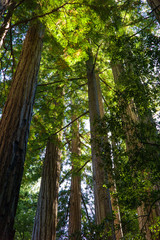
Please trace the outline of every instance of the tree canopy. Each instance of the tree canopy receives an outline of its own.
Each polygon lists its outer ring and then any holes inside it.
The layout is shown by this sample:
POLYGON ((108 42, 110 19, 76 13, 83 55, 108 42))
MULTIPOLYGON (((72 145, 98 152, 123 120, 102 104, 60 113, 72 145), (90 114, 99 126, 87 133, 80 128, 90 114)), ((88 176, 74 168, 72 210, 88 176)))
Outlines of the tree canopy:
MULTIPOLYGON (((157 10, 159 6, 154 7, 145 0, 91 0, 67 1, 39 0, 29 1, 12 0, 6 2, 0 7, 1 15, 0 41, 3 39, 0 54, 1 73, 0 78, 0 114, 3 115, 3 108, 12 85, 12 79, 16 71, 23 43, 28 29, 31 24, 39 20, 46 30, 42 37, 43 47, 32 119, 24 166, 24 170, 15 222, 15 239, 31 239, 43 163, 45 156, 46 146, 49 138, 61 132, 63 136, 60 148, 62 153, 58 215, 57 239, 68 239, 69 209, 69 198, 72 173, 81 175, 82 188, 81 231, 82 239, 103 239, 103 224, 96 226, 95 221, 92 169, 91 162, 91 143, 90 138, 87 75, 86 63, 92 50, 93 60, 93 70, 99 77, 104 107, 104 116, 95 123, 98 135, 101 139, 108 135, 109 145, 112 163, 108 162, 104 153, 108 146, 105 141, 101 153, 112 180, 104 184, 103 188, 110 188, 112 198, 115 205, 118 203, 120 209, 123 232, 123 239, 147 239, 145 235, 145 225, 150 217, 152 209, 159 208, 160 194, 159 190, 160 168, 159 150, 160 142, 159 97, 160 89, 159 85, 160 57, 159 24, 157 18, 157 10), (79 133, 81 154, 77 156, 71 152, 73 113, 79 121, 79 133), (144 202, 147 207, 146 221, 140 230, 138 221, 140 217, 136 211, 144 202), (72 169, 73 160, 76 167, 72 169), (116 182, 116 189, 112 189, 116 182)), ((155 217, 149 226, 153 239, 158 239, 160 231, 160 215, 155 217)), ((115 225, 115 229, 120 229, 119 225, 115 225)))

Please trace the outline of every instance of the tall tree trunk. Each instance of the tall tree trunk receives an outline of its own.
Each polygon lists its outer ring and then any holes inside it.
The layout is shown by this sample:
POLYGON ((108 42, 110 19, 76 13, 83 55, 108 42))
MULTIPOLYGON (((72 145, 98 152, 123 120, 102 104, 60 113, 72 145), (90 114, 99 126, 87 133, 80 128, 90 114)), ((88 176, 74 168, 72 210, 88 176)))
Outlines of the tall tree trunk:
MULTIPOLYGON (((139 152, 140 151, 144 149, 145 147, 138 138, 136 131, 134 127, 134 124, 139 124, 137 123, 141 120, 140 119, 138 115, 134 110, 135 108, 134 100, 131 100, 130 103, 124 102, 124 99, 119 98, 119 106, 122 107, 123 111, 121 115, 121 120, 122 118, 124 132, 126 136, 126 147, 128 154, 128 156, 132 162, 132 158, 134 155, 134 150, 137 148, 139 152)), ((159 204, 156 205, 155 208, 149 208, 152 206, 149 206, 144 203, 142 203, 142 205, 138 207, 137 211, 139 216, 139 229, 145 233, 146 240, 151 240, 153 239, 153 235, 150 229, 149 228, 151 224, 153 224, 156 217, 160 215, 158 214, 159 210, 159 204)), ((123 73, 123 68, 122 64, 116 64, 112 66, 112 70, 114 78, 115 84, 118 85, 121 80, 121 78, 124 78, 123 73)), ((151 120, 150 111, 146 117, 148 122, 152 121, 151 120)), ((148 124, 153 124, 152 122, 148 124)), ((158 237, 157 240, 159 239, 158 237)))
MULTIPOLYGON (((146 240, 152 240, 153 238, 152 239, 152 234, 149 228, 150 227, 150 223, 151 223, 148 218, 148 215, 149 207, 147 208, 143 202, 142 205, 137 208, 137 212, 139 217, 138 219, 140 232, 141 231, 145 233, 146 240)), ((152 213, 153 215, 153 211, 152 209, 151 214, 149 217, 151 219, 153 217, 152 213)), ((156 217, 155 214, 154 217, 156 217)), ((156 240, 155 237, 154 239, 156 240)))
MULTIPOLYGON (((75 121, 72 125, 72 150, 71 148, 72 155, 72 170, 73 172, 71 180, 71 190, 70 201, 69 220, 69 239, 76 240, 80 240, 81 238, 81 178, 80 173, 77 173, 78 168, 79 170, 80 165, 77 158, 80 154, 80 145, 79 130, 79 126, 78 121, 75 121)), ((77 117, 73 115, 72 120, 73 120, 77 117)))
POLYGON ((24 42, 20 58, 12 83, 8 98, 4 108, 2 118, 0 124, 0 197, 0 240, 11 240, 14 236, 13 224, 16 211, 20 187, 22 176, 29 131, 35 95, 35 92, 37 84, 37 79, 39 68, 42 46, 42 35, 44 31, 40 23, 35 23, 29 29, 24 42))
MULTIPOLYGON (((102 139, 98 137, 97 130, 96 131, 98 121, 103 117, 103 108, 101 95, 99 83, 99 79, 96 76, 94 70, 93 58, 90 52, 89 54, 89 59, 87 62, 87 68, 88 86, 89 108, 90 119, 91 137, 92 162, 93 168, 93 179, 94 189, 95 207, 96 225, 100 224, 104 221, 106 221, 105 228, 106 232, 111 231, 111 236, 107 236, 107 240, 115 239, 115 238, 112 215, 112 209, 110 196, 109 189, 107 189, 103 186, 108 182, 107 174, 104 168, 104 161, 102 158, 101 153, 102 149, 100 145, 102 146, 102 139)), ((106 155, 106 159, 108 158, 107 162, 111 162, 110 155, 110 150, 106 155)), ((104 137, 107 139, 107 136, 104 137)), ((108 144, 107 142, 106 140, 106 144, 108 144)))
MULTIPOLYGON (((119 103, 118 101, 119 106, 121 109, 121 116, 123 127, 125 134, 126 140, 125 138, 126 143, 126 147, 129 154, 132 154, 132 150, 136 147, 142 148, 143 146, 138 139, 133 125, 139 122, 138 117, 134 110, 135 109, 134 102, 132 99, 129 103, 121 96, 119 98, 119 103)), ((125 85, 125 83, 121 83, 122 78, 124 78, 123 73, 123 68, 122 64, 118 64, 112 65, 112 72, 114 77, 114 81, 117 87, 120 83, 125 85)))
POLYGON ((160 25, 160 1, 158 0, 147 0, 147 1, 151 8, 156 18, 160 25))
POLYGON ((8 31, 10 25, 10 21, 13 13, 16 6, 16 3, 14 1, 10 1, 9 3, 5 5, 5 9, 7 6, 8 10, 8 11, 0 28, 0 48, 2 47, 4 40, 8 31))
POLYGON ((40 190, 37 209, 34 225, 32 236, 32 240, 56 240, 56 233, 57 219, 58 197, 59 185, 59 181, 61 162, 61 152, 59 147, 60 141, 60 136, 58 139, 58 136, 53 136, 47 143, 45 159, 44 163, 40 190))

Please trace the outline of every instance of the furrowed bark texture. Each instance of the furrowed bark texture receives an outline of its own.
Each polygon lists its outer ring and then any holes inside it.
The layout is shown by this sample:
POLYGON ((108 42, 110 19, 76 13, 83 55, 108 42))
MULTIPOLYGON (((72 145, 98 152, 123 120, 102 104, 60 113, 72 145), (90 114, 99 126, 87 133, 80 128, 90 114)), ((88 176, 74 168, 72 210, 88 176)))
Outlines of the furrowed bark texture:
POLYGON ((60 142, 60 138, 57 137, 59 136, 53 136, 51 140, 48 141, 46 149, 46 152, 42 175, 40 191, 39 196, 37 210, 34 225, 32 236, 32 240, 55 240, 56 238, 57 215, 58 201, 59 181, 61 162, 61 152, 59 146, 60 142))
MULTIPOLYGON (((128 152, 128 156, 132 161, 132 157, 134 157, 134 151, 136 146, 139 151, 146 147, 141 143, 136 134, 136 130, 133 125, 133 124, 137 124, 140 120, 138 115, 134 110, 135 106, 134 105, 134 100, 131 101, 131 102, 124 106, 125 108, 121 116, 123 124, 123 128, 126 135, 126 148, 128 152)), ((144 233, 145 233, 146 240, 152 240, 153 238, 153 234, 150 229, 149 227, 155 222, 156 217, 160 216, 159 215, 159 202, 157 202, 154 207, 150 208, 151 203, 146 205, 145 203, 141 203, 143 204, 137 208, 137 212, 139 217, 138 219, 139 223, 139 229, 144 233)), ((114 78, 115 83, 118 84, 121 77, 123 73, 123 68, 122 64, 117 64, 113 66, 112 65, 112 70, 114 78)), ((152 119, 149 112, 147 116, 146 117, 146 121, 150 123, 152 126, 152 119)), ((120 99, 119 101, 119 105, 123 104, 124 99, 120 99)), ((158 238, 155 238, 155 240, 159 240, 159 236, 158 238)), ((157 154, 158 153, 155 153, 155 158, 157 154)), ((156 130, 153 131, 156 132, 156 130)), ((155 188, 154 185, 153 188, 155 188)))
MULTIPOLYGON (((144 203, 142 205, 137 208, 137 212, 139 217, 138 219, 139 225, 139 229, 143 232, 145 232, 145 236, 146 240, 151 240, 153 239, 152 234, 149 228, 150 226, 150 222, 148 218, 147 213, 149 211, 146 211, 150 209, 149 208, 147 209, 144 203)), ((153 216, 153 210, 149 218, 151 219, 153 216)), ((160 238, 156 239, 158 240, 160 238)), ((154 217, 156 217, 155 215, 154 217)))
POLYGON ((160 25, 160 0, 147 0, 147 1, 150 6, 152 10, 154 15, 155 15, 156 18, 160 25))
MULTIPOLYGON (((81 178, 80 173, 76 173, 77 170, 79 169, 80 165, 76 159, 77 158, 75 157, 80 155, 80 149, 79 126, 78 121, 75 121, 72 125, 72 147, 71 152, 72 150, 72 168, 73 172, 71 180, 71 190, 70 201, 69 220, 69 239, 74 240, 80 240, 81 238, 81 178)), ((73 120, 77 117, 73 115, 72 120, 73 120)))
POLYGON ((13 224, 16 211, 20 187, 22 176, 29 131, 36 88, 42 47, 42 39, 41 39, 43 32, 41 24, 39 23, 31 26, 26 36, 23 46, 20 58, 12 83, 8 98, 4 108, 2 118, 0 124, 0 240, 11 240, 14 236, 13 224))
MULTIPOLYGON (((112 209, 110 195, 109 190, 102 186, 107 183, 108 179, 107 178, 107 174, 104 168, 104 162, 101 156, 101 152, 102 150, 97 143, 97 140, 101 142, 103 140, 98 137, 96 129, 97 125, 97 123, 103 116, 103 108, 101 94, 100 89, 99 80, 96 76, 94 71, 93 58, 91 54, 90 53, 89 59, 87 62, 87 68, 88 86, 89 108, 90 119, 91 137, 92 142, 91 143, 92 154, 93 176, 94 191, 95 203, 95 207, 96 223, 97 225, 102 223, 104 219, 110 219, 110 221, 106 221, 106 232, 110 231, 112 232, 112 236, 107 236, 106 240, 107 239, 110 240, 111 239, 115 239, 114 229, 113 228, 112 213, 112 209)), ((111 158, 110 157, 110 153, 109 153, 105 156, 111 158)), ((109 162, 112 162, 111 161, 109 158, 109 162)))
MULTIPOLYGON (((121 109, 121 116, 123 127, 126 137, 125 142, 126 140, 126 147, 129 154, 132 154, 132 150, 133 150, 135 146, 142 148, 143 146, 139 141, 135 132, 135 128, 134 128, 133 124, 139 122, 138 117, 134 110, 135 108, 133 99, 132 101, 131 99, 130 103, 127 103, 120 95, 119 100, 119 106, 121 109)), ((115 84, 118 85, 121 77, 123 73, 123 68, 122 64, 116 64, 112 66, 112 70, 115 84)))

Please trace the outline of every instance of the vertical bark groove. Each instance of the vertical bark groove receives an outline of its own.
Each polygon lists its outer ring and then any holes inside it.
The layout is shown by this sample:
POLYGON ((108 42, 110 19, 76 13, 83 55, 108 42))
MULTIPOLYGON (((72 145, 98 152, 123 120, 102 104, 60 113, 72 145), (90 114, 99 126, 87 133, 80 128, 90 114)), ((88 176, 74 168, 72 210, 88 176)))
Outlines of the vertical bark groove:
MULTIPOLYGON (((101 224, 104 220, 106 221, 105 230, 106 232, 111 231, 111 236, 107 236, 106 240, 107 239, 110 240, 111 239, 115 239, 114 228, 113 230, 112 212, 111 201, 110 196, 109 189, 104 188, 103 185, 107 183, 108 179, 107 178, 107 174, 104 168, 104 163, 102 158, 100 154, 102 149, 97 145, 96 141, 98 140, 102 143, 102 139, 97 139, 96 126, 97 121, 101 119, 103 116, 103 109, 99 83, 99 79, 97 79, 94 70, 93 58, 91 53, 89 53, 89 59, 87 62, 87 68, 88 86, 89 108, 90 119, 91 135, 92 142, 91 144, 92 154, 93 176, 94 191, 95 201, 95 206, 96 224, 101 224)), ((110 157, 110 154, 107 154, 106 157, 110 157)))
POLYGON ((59 143, 60 139, 56 136, 53 136, 47 143, 45 159, 44 163, 40 190, 38 202, 36 215, 34 225, 32 236, 32 240, 55 240, 56 238, 57 215, 58 201, 59 180, 61 163, 61 152, 59 147, 59 143))
MULTIPOLYGON (((71 190, 70 201, 69 220, 69 238, 72 240, 80 240, 81 238, 81 178, 80 173, 74 174, 73 172, 71 180, 71 190)), ((77 169, 79 169, 79 164, 77 163, 78 159, 75 163, 74 157, 75 158, 80 155, 80 150, 79 146, 80 142, 79 135, 79 130, 78 121, 75 121, 72 125, 72 159, 72 170, 76 172, 77 169)), ((72 121, 77 117, 73 115, 72 120, 72 121)))
POLYGON ((158 0, 147 0, 147 1, 150 6, 152 10, 154 15, 155 15, 156 18, 160 25, 160 1, 158 0))
MULTIPOLYGON (((124 99, 120 98, 119 103, 119 107, 121 104, 125 106, 121 115, 121 120, 122 118, 124 132, 126 136, 126 148, 128 153, 128 157, 131 161, 134 156, 134 152, 136 148, 140 151, 144 149, 145 147, 138 137, 134 125, 135 124, 139 123, 140 119, 140 118, 136 112, 134 111, 135 107, 134 100, 132 99, 129 103, 123 104, 124 100, 124 99)), ((153 207, 151 210, 149 205, 143 202, 142 203, 137 209, 137 212, 139 217, 138 219, 139 223, 139 227, 140 231, 144 233, 146 238, 146 240, 151 240, 153 239, 153 235, 149 227, 154 223, 157 216, 159 216, 158 212, 159 208, 159 203, 156 204, 155 209, 153 207), (150 216, 148 215, 149 213, 150 211, 150 216)), ((118 64, 113 65, 112 68, 115 83, 117 86, 120 82, 123 74, 123 68, 122 64, 116 63, 118 64)), ((149 126, 153 125, 152 120, 151 116, 149 111, 148 113, 145 120, 151 125, 149 126)), ((159 240, 159 236, 158 238, 154 238, 156 239, 159 240)), ((155 133, 157 129, 154 129, 155 133)), ((156 155, 158 153, 154 153, 156 157, 156 155)), ((149 192, 148 190, 148 194, 149 196, 149 192)), ((121 83, 124 84, 126 83, 121 83)), ((152 127, 153 130, 153 126, 152 127)))
POLYGON ((40 23, 35 23, 29 29, 24 42, 19 62, 15 73, 13 79, 9 94, 4 108, 0 125, 0 167, 1 165, 0 174, 0 190, 1 188, 0 197, 0 240, 4 240, 13 239, 14 235, 13 227, 19 193, 20 185, 22 177, 27 143, 31 119, 34 100, 40 61, 42 46, 42 39, 43 29, 40 23))

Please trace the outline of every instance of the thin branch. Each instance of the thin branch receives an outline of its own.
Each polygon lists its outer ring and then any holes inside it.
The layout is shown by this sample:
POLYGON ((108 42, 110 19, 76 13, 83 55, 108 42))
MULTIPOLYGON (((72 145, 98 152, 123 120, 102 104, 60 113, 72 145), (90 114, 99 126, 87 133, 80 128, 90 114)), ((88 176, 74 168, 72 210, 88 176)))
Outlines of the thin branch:
POLYGON ((90 217, 88 212, 87 207, 85 203, 85 201, 83 197, 83 194, 81 192, 81 198, 86 212, 87 217, 89 224, 91 224, 90 217))
POLYGON ((157 10, 160 6, 160 4, 158 5, 153 9, 152 10, 152 11, 147 14, 149 15, 153 13, 153 12, 157 10))
POLYGON ((145 226, 147 222, 148 220, 149 222, 150 213, 151 215, 152 208, 155 204, 157 202, 160 200, 160 197, 154 201, 151 205, 148 213, 146 216, 147 216, 147 218, 143 226, 142 225, 141 233, 142 233, 145 226))
POLYGON ((71 94, 72 93, 84 86, 88 84, 86 82, 85 84, 79 85, 79 87, 66 93, 65 95, 71 94))
POLYGON ((87 163, 91 161, 91 159, 90 159, 84 163, 82 167, 77 170, 76 173, 80 172, 87 164, 87 163))
POLYGON ((25 1, 27 0, 22 0, 18 3, 17 4, 15 7, 15 9, 21 5, 24 1, 25 1))
POLYGON ((142 141, 142 144, 146 144, 154 146, 160 147, 160 144, 155 143, 145 142, 142 141))
POLYGON ((70 3, 68 2, 61 5, 61 6, 51 10, 51 11, 48 12, 40 15, 35 15, 34 17, 20 21, 12 25, 11 28, 12 28, 19 25, 23 23, 27 23, 34 20, 38 18, 41 18, 51 14, 55 12, 56 12, 62 8, 66 5, 71 4, 77 4, 75 3, 70 3))
POLYGON ((142 22, 142 21, 150 18, 150 16, 145 17, 141 16, 140 18, 126 24, 123 26, 126 27, 131 26, 136 24, 142 22))
MULTIPOLYGON (((129 26, 134 24, 135 26, 135 24, 143 21, 144 20, 148 19, 150 16, 145 17, 141 16, 140 18, 130 23, 129 23, 126 25, 124 26, 129 26)), ((160 4, 157 6, 148 13, 148 15, 150 15, 160 7, 160 4)))
POLYGON ((76 78, 72 78, 66 79, 69 81, 73 81, 82 79, 86 79, 88 77, 85 76, 83 77, 76 78))
POLYGON ((101 47, 102 43, 99 45, 98 46, 95 58, 93 65, 92 72, 94 71, 97 59, 100 47, 101 47))
POLYGON ((57 83, 61 83, 59 82, 64 83, 66 81, 73 81, 82 79, 86 79, 86 77, 81 77, 77 78, 74 78, 62 80, 57 81, 48 83, 40 84, 37 85, 41 87, 42 86, 46 86, 51 85, 57 83))
POLYGON ((62 81, 49 82, 51 83, 38 84, 38 87, 46 86, 51 85, 58 83, 61 83, 65 81, 60 80, 62 81))
MULTIPOLYGON (((81 134, 79 134, 80 138, 84 139, 86 143, 90 144, 90 142, 81 134)), ((86 133, 86 134, 91 132, 89 131, 87 132, 86 133)))
POLYGON ((60 132, 69 126, 74 122, 83 116, 89 113, 89 111, 87 111, 85 112, 76 118, 68 124, 53 134, 54 135, 58 134, 60 132))
POLYGON ((135 36, 147 28, 152 24, 152 20, 149 24, 140 30, 138 31, 134 34, 128 37, 131 38, 135 36))
POLYGON ((127 223, 123 223, 123 228, 128 225, 136 219, 144 217, 147 217, 149 215, 147 214, 143 215, 142 215, 134 217, 130 220, 127 221, 127 223))
POLYGON ((114 89, 112 88, 114 87, 112 87, 108 84, 100 77, 99 76, 100 81, 101 81, 110 89, 117 93, 119 93, 114 89))
POLYGON ((73 169, 69 170, 65 175, 60 182, 61 185, 67 177, 68 177, 73 173, 77 173, 81 171, 82 169, 83 168, 84 168, 87 163, 91 161, 91 159, 89 159, 89 160, 85 162, 85 163, 81 168, 76 171, 73 169))
POLYGON ((81 144, 87 148, 87 149, 90 148, 90 147, 81 141, 80 140, 80 144, 81 144))
POLYGON ((61 185, 64 181, 65 179, 71 175, 72 171, 71 169, 70 171, 68 171, 62 179, 59 184, 61 185))
POLYGON ((109 108, 109 106, 106 101, 103 95, 102 94, 102 98, 106 106, 109 108))

